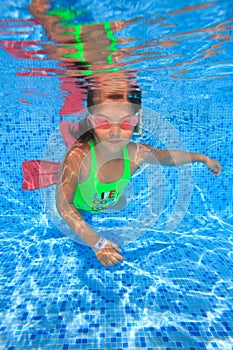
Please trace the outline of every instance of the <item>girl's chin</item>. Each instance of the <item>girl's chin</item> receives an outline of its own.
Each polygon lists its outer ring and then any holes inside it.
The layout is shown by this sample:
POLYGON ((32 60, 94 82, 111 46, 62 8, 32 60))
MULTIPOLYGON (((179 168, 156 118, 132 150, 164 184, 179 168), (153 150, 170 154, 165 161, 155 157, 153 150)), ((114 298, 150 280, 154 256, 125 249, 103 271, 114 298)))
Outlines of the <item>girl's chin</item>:
POLYGON ((106 141, 108 144, 117 144, 121 143, 121 145, 124 141, 120 139, 113 139, 106 141))
POLYGON ((119 153, 117 152, 122 151, 123 147, 126 146, 127 142, 126 144, 125 140, 109 140, 101 143, 101 145, 105 151, 108 151, 112 153, 119 153))

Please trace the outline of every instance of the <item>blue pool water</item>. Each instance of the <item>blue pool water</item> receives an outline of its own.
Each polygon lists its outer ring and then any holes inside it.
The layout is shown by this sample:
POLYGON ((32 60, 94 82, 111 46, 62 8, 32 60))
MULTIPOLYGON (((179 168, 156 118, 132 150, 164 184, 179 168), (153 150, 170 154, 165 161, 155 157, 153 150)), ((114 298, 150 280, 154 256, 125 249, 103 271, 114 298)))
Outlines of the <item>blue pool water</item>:
MULTIPOLYGON (((213 177, 201 163, 175 168, 146 167, 135 174, 128 189, 129 203, 119 212, 102 214, 91 222, 95 228, 120 244, 126 260, 113 267, 102 267, 90 249, 79 241, 75 241, 56 213, 54 207, 54 186, 42 191, 22 191, 22 161, 34 159, 61 161, 66 150, 59 129, 61 109, 65 102, 66 92, 61 90, 61 82, 56 72, 59 68, 58 61, 49 59, 43 50, 47 38, 41 24, 33 22, 27 9, 28 1, 21 0, 15 4, 11 2, 2 4, 0 39, 1 133, 1 173, 0 236, 1 250, 0 347, 5 350, 22 349, 104 349, 189 350, 210 349, 233 350, 233 214, 232 167, 233 152, 232 39, 232 3, 226 0, 214 2, 183 1, 179 2, 135 1, 129 4, 122 0, 116 3, 107 1, 71 1, 74 8, 87 10, 80 19, 81 23, 120 20, 135 20, 127 27, 116 33, 123 53, 121 60, 123 69, 137 70, 137 80, 142 90, 142 100, 144 108, 142 134, 134 138, 138 142, 147 142, 156 147, 177 148, 205 154, 218 160, 224 166, 220 177, 213 177)), ((63 120, 81 119, 81 114, 70 114, 63 120)), ((61 7, 71 2, 59 1, 61 7)))

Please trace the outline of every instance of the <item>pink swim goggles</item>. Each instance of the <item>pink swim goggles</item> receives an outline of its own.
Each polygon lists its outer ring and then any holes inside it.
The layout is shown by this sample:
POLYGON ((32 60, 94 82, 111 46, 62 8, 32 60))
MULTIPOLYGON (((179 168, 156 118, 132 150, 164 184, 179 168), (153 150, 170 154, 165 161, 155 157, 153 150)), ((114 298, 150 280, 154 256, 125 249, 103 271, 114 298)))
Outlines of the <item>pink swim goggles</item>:
POLYGON ((110 129, 113 124, 118 124, 121 129, 124 130, 131 130, 138 124, 139 120, 139 116, 135 115, 131 117, 127 117, 121 121, 119 122, 114 122, 110 121, 106 118, 101 116, 93 116, 89 114, 87 117, 87 119, 91 121, 94 127, 98 129, 105 130, 110 129))

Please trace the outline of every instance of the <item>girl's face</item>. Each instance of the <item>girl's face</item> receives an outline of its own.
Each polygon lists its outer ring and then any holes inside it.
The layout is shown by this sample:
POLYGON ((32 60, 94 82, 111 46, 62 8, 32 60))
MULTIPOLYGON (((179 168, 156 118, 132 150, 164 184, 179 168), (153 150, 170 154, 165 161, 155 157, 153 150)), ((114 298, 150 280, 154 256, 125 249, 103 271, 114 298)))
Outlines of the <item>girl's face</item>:
POLYGON ((89 119, 92 124, 94 132, 94 136, 95 140, 98 144, 102 144, 105 150, 107 150, 111 153, 117 153, 122 150, 123 147, 129 143, 132 136, 133 130, 139 120, 137 116, 134 115, 133 108, 132 104, 128 103, 122 103, 118 102, 116 103, 106 103, 102 104, 92 107, 90 111, 91 113, 89 119))

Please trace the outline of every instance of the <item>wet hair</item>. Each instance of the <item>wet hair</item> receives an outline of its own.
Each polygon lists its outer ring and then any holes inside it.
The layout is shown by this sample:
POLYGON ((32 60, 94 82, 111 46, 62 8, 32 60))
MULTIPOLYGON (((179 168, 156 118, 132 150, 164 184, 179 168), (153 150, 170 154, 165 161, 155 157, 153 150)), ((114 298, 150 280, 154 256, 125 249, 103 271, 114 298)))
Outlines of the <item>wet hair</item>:
MULTIPOLYGON (((78 130, 74 130, 72 127, 68 129, 70 133, 73 137, 82 142, 86 142, 93 138, 93 129, 91 123, 85 118, 79 122, 79 126, 78 130)), ((127 97, 127 102, 132 103, 133 111, 135 115, 141 108, 141 91, 138 85, 132 85, 129 90, 127 97)), ((100 95, 101 91, 93 88, 87 88, 87 110, 92 107, 101 103, 100 99, 100 95)), ((124 100, 124 95, 120 91, 115 93, 106 94, 106 98, 115 102, 124 100)))
POLYGON ((93 130, 92 126, 88 121, 86 117, 85 119, 81 120, 78 125, 79 126, 78 129, 69 126, 69 133, 77 140, 81 142, 86 142, 93 138, 93 130))

